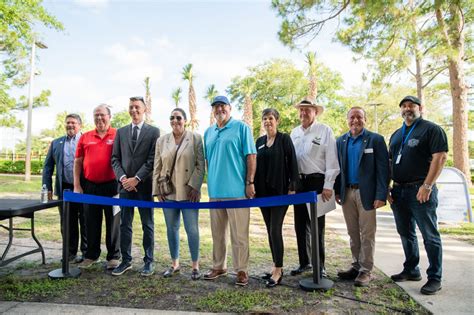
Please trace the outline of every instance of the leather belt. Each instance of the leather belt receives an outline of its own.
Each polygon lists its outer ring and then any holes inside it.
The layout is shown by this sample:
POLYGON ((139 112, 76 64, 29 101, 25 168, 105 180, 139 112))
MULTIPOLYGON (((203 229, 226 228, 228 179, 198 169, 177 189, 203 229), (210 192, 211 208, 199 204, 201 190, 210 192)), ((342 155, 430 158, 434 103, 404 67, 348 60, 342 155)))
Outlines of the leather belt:
POLYGON ((423 184, 424 180, 418 180, 420 181, 408 182, 403 183, 393 182, 394 187, 395 186, 406 187, 411 187, 421 185, 423 184))
POLYGON ((318 173, 313 173, 311 174, 299 174, 300 178, 301 179, 306 180, 304 179, 319 178, 324 178, 325 176, 324 174, 318 173))
POLYGON ((359 189, 359 184, 347 184, 346 187, 348 188, 355 189, 359 189))

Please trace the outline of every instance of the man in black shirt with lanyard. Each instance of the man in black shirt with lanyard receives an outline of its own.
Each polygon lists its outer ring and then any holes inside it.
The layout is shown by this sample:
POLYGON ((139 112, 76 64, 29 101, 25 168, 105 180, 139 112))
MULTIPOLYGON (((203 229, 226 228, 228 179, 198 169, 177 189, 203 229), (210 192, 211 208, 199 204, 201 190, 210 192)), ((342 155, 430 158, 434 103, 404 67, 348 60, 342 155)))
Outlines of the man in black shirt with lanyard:
POLYGON ((441 172, 447 157, 448 146, 446 134, 441 127, 420 117, 423 107, 419 99, 413 96, 406 96, 399 104, 404 123, 390 138, 389 152, 393 187, 388 198, 394 214, 397 230, 400 236, 405 256, 403 272, 390 277, 395 281, 421 281, 421 274, 419 268, 419 251, 415 228, 417 224, 423 236, 425 249, 429 260, 429 267, 427 271, 428 281, 421 289, 422 294, 436 294, 441 288, 442 266, 442 247, 440 235, 437 228, 437 219, 436 210, 438 203, 436 181, 441 172))

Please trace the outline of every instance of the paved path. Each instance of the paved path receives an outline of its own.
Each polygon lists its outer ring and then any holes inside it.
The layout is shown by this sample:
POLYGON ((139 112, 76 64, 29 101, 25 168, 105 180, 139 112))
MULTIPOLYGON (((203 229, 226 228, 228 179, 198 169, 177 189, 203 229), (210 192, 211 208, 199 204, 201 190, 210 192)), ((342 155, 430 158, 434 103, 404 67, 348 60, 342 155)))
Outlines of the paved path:
MULTIPOLYGON (((427 280, 426 273, 428 262, 421 235, 418 230, 418 236, 421 259, 420 264, 423 280, 419 282, 404 282, 398 283, 412 298, 435 314, 474 314, 474 246, 442 235, 443 249, 443 270, 442 289, 437 295, 429 296, 421 294, 419 290, 427 280)), ((404 258, 401 242, 395 227, 393 216, 388 212, 379 211, 377 215, 377 223, 375 265, 388 276, 401 272, 404 258)), ((337 209, 326 216, 327 227, 336 229, 344 238, 349 240, 341 209, 337 209)))

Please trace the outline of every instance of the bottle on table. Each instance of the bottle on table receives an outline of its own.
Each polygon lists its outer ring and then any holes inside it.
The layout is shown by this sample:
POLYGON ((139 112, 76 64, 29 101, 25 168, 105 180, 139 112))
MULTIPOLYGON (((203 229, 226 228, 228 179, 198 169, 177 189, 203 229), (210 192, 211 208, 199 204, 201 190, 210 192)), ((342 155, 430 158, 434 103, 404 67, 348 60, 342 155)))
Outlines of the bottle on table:
POLYGON ((41 193, 41 202, 43 203, 47 203, 48 201, 48 190, 45 184, 42 186, 41 193))

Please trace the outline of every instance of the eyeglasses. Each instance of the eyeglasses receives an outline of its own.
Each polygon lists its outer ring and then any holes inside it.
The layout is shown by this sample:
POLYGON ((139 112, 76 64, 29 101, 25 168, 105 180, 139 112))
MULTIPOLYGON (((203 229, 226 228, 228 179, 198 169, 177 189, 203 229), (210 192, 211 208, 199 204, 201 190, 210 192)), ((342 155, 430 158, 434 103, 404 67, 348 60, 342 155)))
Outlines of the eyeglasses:
POLYGON ((131 100, 129 101, 142 101, 144 104, 144 98, 140 96, 136 96, 128 98, 131 100))
POLYGON ((172 121, 175 119, 179 122, 180 121, 184 118, 181 116, 175 116, 171 115, 169 118, 171 122, 172 121))

